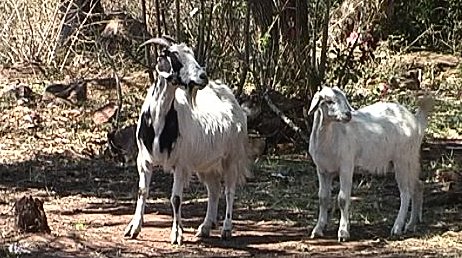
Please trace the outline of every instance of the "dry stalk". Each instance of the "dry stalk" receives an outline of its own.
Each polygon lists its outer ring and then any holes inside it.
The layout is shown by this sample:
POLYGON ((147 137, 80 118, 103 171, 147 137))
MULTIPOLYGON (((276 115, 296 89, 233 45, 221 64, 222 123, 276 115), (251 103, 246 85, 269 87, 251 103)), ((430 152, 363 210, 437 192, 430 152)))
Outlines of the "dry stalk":
MULTIPOLYGON (((96 5, 92 5, 89 11, 85 16, 82 22, 80 22, 79 26, 75 32, 73 34, 71 43, 68 49, 62 62, 60 67, 60 71, 63 71, 65 65, 70 54, 73 50, 73 48, 79 38, 78 37, 78 36, 84 27, 86 23, 87 20, 91 17, 93 10, 96 5)), ((73 4, 74 3, 70 2, 69 5, 73 4)))

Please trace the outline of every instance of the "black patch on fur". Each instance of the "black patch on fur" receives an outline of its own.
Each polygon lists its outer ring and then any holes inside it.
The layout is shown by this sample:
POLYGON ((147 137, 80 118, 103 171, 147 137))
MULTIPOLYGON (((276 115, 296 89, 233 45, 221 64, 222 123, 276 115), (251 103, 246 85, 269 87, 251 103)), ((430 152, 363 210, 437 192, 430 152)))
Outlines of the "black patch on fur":
POLYGON ((174 213, 177 214, 178 214, 181 203, 181 200, 179 196, 175 195, 176 196, 173 196, 172 200, 172 204, 174 209, 174 213))
POLYGON ((174 102, 172 102, 172 105, 165 118, 165 124, 163 129, 160 135, 159 143, 160 151, 163 152, 166 148, 168 152, 168 156, 172 152, 173 146, 177 139, 179 135, 179 131, 178 120, 177 112, 174 108, 174 102))
POLYGON ((230 213, 226 213, 226 219, 231 219, 231 217, 230 213))
POLYGON ((169 52, 170 62, 172 63, 170 63, 174 73, 179 73, 179 72, 183 66, 183 65, 179 60, 177 54, 169 52))
POLYGON ((155 136, 155 131, 152 124, 152 119, 149 110, 143 112, 141 119, 140 124, 138 131, 138 139, 142 141, 144 145, 151 154, 152 151, 152 147, 155 136))

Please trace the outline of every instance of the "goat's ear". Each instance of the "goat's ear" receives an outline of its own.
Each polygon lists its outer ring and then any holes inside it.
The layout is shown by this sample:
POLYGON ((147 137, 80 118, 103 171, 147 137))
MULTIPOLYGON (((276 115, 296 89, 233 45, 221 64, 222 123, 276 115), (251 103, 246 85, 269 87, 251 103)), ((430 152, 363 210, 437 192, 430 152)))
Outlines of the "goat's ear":
POLYGON ((168 78, 173 74, 172 65, 168 57, 164 56, 160 56, 157 61, 156 69, 159 75, 165 78, 168 78))
POLYGON ((316 92, 311 101, 310 107, 308 113, 308 115, 310 115, 314 113, 314 112, 317 108, 321 99, 321 97, 319 93, 320 92, 316 92))

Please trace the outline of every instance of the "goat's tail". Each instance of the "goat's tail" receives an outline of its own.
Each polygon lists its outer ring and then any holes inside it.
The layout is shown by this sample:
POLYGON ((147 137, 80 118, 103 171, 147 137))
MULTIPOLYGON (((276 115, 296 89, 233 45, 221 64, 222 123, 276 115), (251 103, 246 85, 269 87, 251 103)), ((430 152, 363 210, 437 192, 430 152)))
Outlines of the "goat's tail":
POLYGON ((428 122, 428 118, 430 114, 433 109, 434 103, 434 99, 431 95, 427 94, 417 101, 420 103, 418 103, 419 107, 415 115, 418 120, 420 125, 424 130, 427 126, 428 122))

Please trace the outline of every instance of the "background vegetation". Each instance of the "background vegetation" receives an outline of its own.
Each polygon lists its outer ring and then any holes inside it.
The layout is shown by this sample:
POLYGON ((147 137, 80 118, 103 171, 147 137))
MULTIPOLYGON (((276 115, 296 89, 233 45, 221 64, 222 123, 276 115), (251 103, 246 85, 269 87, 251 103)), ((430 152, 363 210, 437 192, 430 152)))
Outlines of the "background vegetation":
POLYGON ((378 256, 387 257, 396 255, 461 256, 462 124, 462 3, 457 0, 436 1, 426 0, 237 0, 224 1, 204 0, 2 0, 0 7, 0 247, 0 255, 16 257, 14 246, 36 248, 38 257, 58 253, 68 257, 143 257, 155 255, 191 255, 232 256, 257 255, 263 252, 273 255, 378 256), (155 172, 147 215, 148 226, 143 229, 142 238, 155 241, 127 242, 120 235, 132 215, 137 192, 137 171, 132 164, 120 165, 105 153, 108 132, 136 121, 148 85, 155 77, 150 68, 156 57, 156 49, 138 49, 145 38, 168 34, 192 46, 200 63, 205 66, 211 78, 221 79, 232 86, 240 102, 259 111, 248 123, 266 142, 265 154, 255 162, 254 176, 239 192, 236 205, 238 237, 226 245, 216 239, 199 243, 191 240, 203 214, 205 188, 195 179, 185 195, 188 200, 185 217, 188 242, 185 248, 171 248, 167 240, 171 214, 169 200, 171 175, 155 172), (308 239, 309 228, 315 224, 317 201, 315 169, 307 153, 307 141, 311 125, 305 113, 313 94, 320 85, 338 85, 345 89, 355 108, 377 101, 398 101, 413 109, 416 97, 428 91, 435 96, 436 104, 422 148, 423 169, 422 178, 425 182, 424 222, 417 234, 396 240, 387 237, 399 204, 397 189, 392 174, 381 178, 359 175, 355 179, 353 192, 352 231, 356 237, 350 245, 335 245, 335 223, 329 228, 326 242, 308 239), (49 238, 18 234, 9 227, 11 204, 24 193, 42 197, 53 234, 49 238), (50 86, 85 86, 85 99, 46 98, 50 86), (103 113, 108 118, 98 123, 94 115, 103 113))

